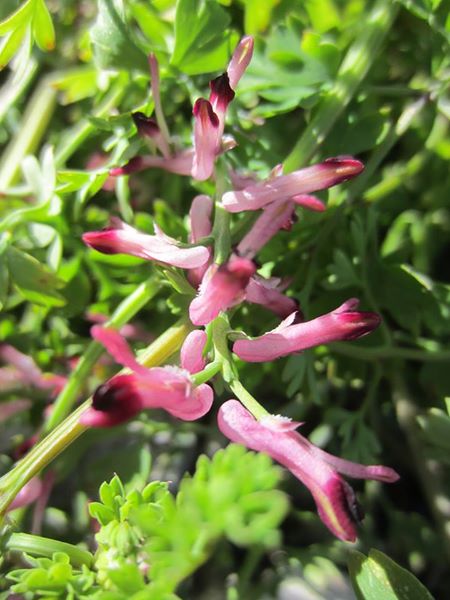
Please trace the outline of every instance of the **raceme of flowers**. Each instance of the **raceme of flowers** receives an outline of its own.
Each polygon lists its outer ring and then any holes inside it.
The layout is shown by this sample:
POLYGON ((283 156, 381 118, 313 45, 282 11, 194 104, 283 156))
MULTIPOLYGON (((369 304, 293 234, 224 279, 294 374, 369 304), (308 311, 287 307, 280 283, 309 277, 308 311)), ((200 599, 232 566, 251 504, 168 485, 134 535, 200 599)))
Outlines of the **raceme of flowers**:
MULTIPOLYGON (((373 331, 381 322, 377 313, 358 311, 358 300, 350 299, 328 313, 304 322, 297 300, 283 293, 290 283, 275 277, 265 278, 258 274, 255 256, 278 232, 291 228, 297 206, 314 211, 325 211, 325 204, 311 193, 342 183, 363 171, 363 164, 351 156, 338 156, 285 175, 278 164, 266 180, 260 182, 255 176, 243 177, 231 169, 229 175, 235 189, 227 191, 215 202, 209 196, 201 195, 194 198, 190 211, 190 234, 187 244, 169 237, 156 226, 153 235, 139 231, 114 217, 104 230, 84 233, 83 240, 88 246, 107 254, 122 253, 186 270, 186 276, 196 293, 189 307, 189 317, 194 327, 205 327, 221 314, 245 302, 262 305, 282 320, 276 328, 253 339, 242 333, 233 333, 233 353, 245 362, 269 361, 329 342, 357 339, 373 331), (214 262, 213 222, 217 209, 231 213, 259 211, 253 224, 224 262, 214 262)), ((342 476, 393 482, 399 477, 391 468, 380 466, 364 466, 334 457, 315 446, 295 430, 300 425, 282 417, 269 415, 258 420, 236 399, 225 402, 219 409, 218 426, 226 437, 253 450, 265 452, 288 469, 309 488, 317 505, 319 516, 332 533, 342 540, 356 540, 356 526, 363 515, 352 489, 342 476)), ((208 337, 205 329, 195 329, 187 336, 180 353, 180 367, 171 366, 147 368, 139 364, 122 336, 115 330, 95 325, 91 333, 127 371, 114 376, 95 391, 91 407, 79 418, 85 426, 107 427, 124 422, 145 409, 162 409, 177 418, 188 421, 203 417, 211 408, 214 396, 212 387, 205 383, 195 386, 193 374, 201 372, 208 364, 208 337)), ((155 119, 138 112, 132 115, 139 134, 151 138, 159 154, 135 157, 125 165, 111 170, 110 175, 119 176, 150 168, 159 168, 202 181, 215 177, 215 163, 218 156, 232 149, 236 143, 224 134, 227 109, 235 94, 235 89, 251 59, 253 48, 252 37, 244 37, 238 45, 224 74, 211 81, 209 98, 197 98, 193 108, 194 122, 192 147, 176 150, 164 118, 160 93, 159 67, 155 55, 149 58, 155 119)))

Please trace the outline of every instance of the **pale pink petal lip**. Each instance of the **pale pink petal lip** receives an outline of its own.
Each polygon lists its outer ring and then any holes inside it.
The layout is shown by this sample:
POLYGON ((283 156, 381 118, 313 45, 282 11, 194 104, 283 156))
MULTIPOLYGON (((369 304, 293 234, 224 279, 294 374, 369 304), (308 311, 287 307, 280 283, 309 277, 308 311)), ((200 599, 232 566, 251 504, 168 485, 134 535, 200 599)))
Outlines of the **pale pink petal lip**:
POLYGON ((9 511, 26 506, 34 502, 40 495, 42 491, 43 485, 41 480, 36 476, 31 478, 19 492, 7 509, 9 511))
POLYGON ((359 161, 350 157, 337 157, 328 159, 318 164, 263 182, 252 185, 239 191, 230 191, 225 193, 222 198, 222 203, 228 212, 239 212, 247 210, 257 210, 274 201, 285 201, 293 197, 328 188, 333 186, 359 174, 365 166, 359 161))
POLYGON ((251 277, 256 272, 256 266, 251 260, 234 256, 226 264, 219 266, 215 263, 209 267, 204 276, 197 297, 190 303, 189 314, 192 324, 199 326, 208 324, 222 312, 242 302, 245 297, 245 289, 251 277))
POLYGON ((201 181, 208 179, 213 173, 216 156, 219 152, 220 133, 219 128, 220 123, 217 115, 214 111, 209 101, 200 97, 195 103, 193 113, 195 118, 194 129, 194 155, 192 169, 191 173, 193 178, 201 181))
POLYGON ((197 373, 203 370, 206 364, 206 360, 203 355, 203 353, 207 340, 207 333, 203 330, 194 330, 188 334, 180 350, 180 363, 182 368, 193 374, 197 373))

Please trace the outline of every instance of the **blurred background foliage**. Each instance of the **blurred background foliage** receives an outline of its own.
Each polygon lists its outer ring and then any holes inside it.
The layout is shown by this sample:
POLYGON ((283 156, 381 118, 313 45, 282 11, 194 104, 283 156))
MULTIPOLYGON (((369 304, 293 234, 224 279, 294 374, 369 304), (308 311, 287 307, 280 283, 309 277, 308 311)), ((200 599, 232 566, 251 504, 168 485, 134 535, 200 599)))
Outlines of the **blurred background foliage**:
MULTIPOLYGON (((208 81, 223 70, 238 39, 245 33, 256 36, 255 56, 236 93, 227 128, 239 144, 227 157, 235 168, 264 178, 278 162, 292 170, 328 156, 354 154, 367 165, 359 179, 319 194, 327 203, 326 213, 302 213, 290 232, 277 235, 258 256, 264 275, 290 276, 289 294, 299 299, 306 318, 313 318, 355 295, 364 308, 382 313, 383 327, 359 343, 334 344, 264 365, 238 364, 244 383, 268 410, 300 420, 313 441, 337 454, 363 462, 387 464, 401 473, 400 483, 382 488, 372 481, 359 487, 367 513, 357 548, 365 554, 375 547, 417 575, 436 597, 446 598, 450 552, 449 458, 450 334, 449 94, 449 6, 445 0, 365 0, 202 0, 83 0, 3 0, 0 6, 0 66, 0 218, 0 340, 31 356, 43 371, 67 375, 89 342, 89 314, 111 315, 118 304, 156 270, 151 264, 130 257, 101 255, 81 243, 82 232, 103 227, 113 214, 149 232, 154 221, 173 237, 186 236, 186 213, 195 194, 212 192, 211 182, 196 182, 157 170, 112 180, 107 170, 146 150, 130 116, 136 109, 151 114, 147 54, 154 51, 161 65, 163 107, 171 132, 183 147, 190 144, 192 102, 207 91, 208 81)), ((293 478, 283 477, 282 492, 275 491, 268 464, 262 481, 256 476, 264 459, 234 455, 235 467, 216 484, 219 491, 230 489, 229 510, 240 496, 240 476, 255 471, 255 489, 275 502, 260 505, 267 526, 230 529, 211 518, 196 561, 186 559, 185 587, 181 597, 210 598, 231 598, 353 598, 346 568, 349 549, 333 539, 317 518, 310 495, 293 478), (244 461, 259 460, 252 468, 244 461)), ((51 467, 55 482, 42 522, 43 535, 93 547, 93 526, 86 509, 88 499, 96 499, 99 485, 117 472, 125 486, 113 493, 121 499, 150 480, 170 481, 175 492, 185 471, 194 473, 198 454, 210 455, 225 442, 217 432, 213 413, 200 424, 173 424, 149 415, 116 430, 90 433, 71 446, 51 467)), ((166 488, 135 492, 150 503, 134 514, 126 542, 101 538, 101 552, 110 558, 105 574, 111 593, 100 592, 86 564, 74 571, 63 553, 30 561, 26 570, 17 557, 8 555, 3 567, 14 570, 3 585, 29 597, 144 598, 142 571, 117 560, 122 573, 113 581, 109 546, 128 557, 143 550, 135 540, 155 535, 145 511, 165 503, 166 488)), ((1 404, 23 398, 32 399, 31 409, 8 419, 2 438, 1 470, 10 468, 16 448, 31 437, 44 421, 49 393, 20 384, 0 391, 1 404)), ((162 283, 157 295, 134 319, 136 348, 142 347, 176 321, 182 305, 169 285, 162 283)), ((261 308, 244 305, 235 312, 232 325, 256 336, 277 324, 261 308)), ((174 538, 202 531, 201 509, 184 533, 174 528, 160 544, 175 557, 174 538)), ((83 395, 91 392, 114 368, 106 361, 99 361, 83 384, 83 395)), ((19 530, 30 531, 33 511, 22 511, 14 517, 19 530)), ((168 575, 154 577, 153 598, 175 597, 156 587, 168 575)), ((200 501, 207 514, 215 511, 214 494, 200 501)), ((350 573, 363 572, 360 555, 351 559, 350 573)), ((191 519, 182 512, 171 520, 180 528, 191 519)), ((91 504, 91 514, 106 526, 101 509, 91 504)), ((379 555, 370 556, 364 564, 381 564, 379 555)), ((236 237, 243 223, 235 217, 236 237)), ((247 518, 243 507, 235 521, 247 518)))

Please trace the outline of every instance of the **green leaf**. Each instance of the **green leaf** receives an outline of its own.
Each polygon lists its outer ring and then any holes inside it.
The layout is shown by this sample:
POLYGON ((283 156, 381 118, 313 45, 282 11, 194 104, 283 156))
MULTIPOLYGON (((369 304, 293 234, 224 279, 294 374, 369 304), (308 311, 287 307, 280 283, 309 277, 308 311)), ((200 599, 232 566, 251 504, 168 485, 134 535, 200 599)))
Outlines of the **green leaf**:
POLYGON ((2 42, 0 50, 0 69, 2 69, 6 66, 17 51, 23 40, 27 31, 28 23, 27 23, 10 32, 6 36, 2 42))
POLYGON ((230 22, 230 16, 213 0, 178 0, 175 21, 175 48, 170 63, 189 75, 209 72, 224 69, 229 55, 230 45, 230 36, 226 29, 230 22))
POLYGON ((61 280, 31 255, 13 247, 9 247, 7 251, 8 266, 12 281, 22 295, 31 302, 43 305, 48 307, 57 306, 63 306, 67 301, 55 290, 64 284, 61 280))
POLYGON ((396 563, 386 555, 372 548, 368 557, 356 551, 351 554, 348 565, 353 586, 359 600, 433 600, 432 596, 416 577, 396 563))
POLYGON ((128 27, 125 21, 123 4, 122 0, 98 0, 98 16, 90 32, 90 36, 93 47, 95 61, 100 68, 105 68, 133 70, 138 69, 144 71, 148 70, 147 60, 144 53, 140 50, 133 40, 128 27))
POLYGON ((15 12, 1 22, 0 23, 0 37, 8 33, 27 26, 29 21, 32 16, 33 7, 35 0, 27 0, 23 5, 18 8, 15 12))
POLYGON ((45 0, 35 0, 34 5, 34 12, 32 25, 33 29, 33 35, 36 43, 41 50, 46 51, 50 51, 54 49, 55 45, 55 32, 51 16, 44 1, 45 0))

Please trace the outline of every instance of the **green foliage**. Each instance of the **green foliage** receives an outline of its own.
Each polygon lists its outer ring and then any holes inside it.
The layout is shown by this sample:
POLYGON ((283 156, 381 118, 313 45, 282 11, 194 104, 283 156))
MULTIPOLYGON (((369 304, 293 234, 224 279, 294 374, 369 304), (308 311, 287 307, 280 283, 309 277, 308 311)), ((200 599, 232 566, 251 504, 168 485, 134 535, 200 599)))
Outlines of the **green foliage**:
POLYGON ((351 554, 349 561, 349 571, 358 600, 377 600, 381 598, 388 600, 432 600, 432 596, 420 582, 410 573, 380 551, 372 549, 367 556, 355 551, 351 554))
POLYGON ((278 527, 287 512, 287 502, 284 494, 274 489, 279 481, 279 470, 272 466, 269 457, 247 452, 241 446, 231 445, 225 450, 218 451, 211 460, 200 456, 194 476, 184 478, 175 499, 169 491, 167 484, 156 482, 149 483, 140 493, 134 490, 126 495, 119 479, 115 477, 109 484, 103 483, 100 489, 100 502, 90 504, 91 515, 98 520, 102 527, 96 538, 99 545, 96 560, 100 580, 106 585, 124 592, 124 585, 144 587, 144 579, 136 569, 131 573, 131 565, 126 564, 130 559, 148 572, 151 587, 168 593, 174 591, 178 584, 209 558, 215 545, 223 537, 240 546, 258 545, 269 548, 276 547, 280 542, 278 527), (124 576, 128 583, 118 583, 124 576), (122 576, 122 565, 127 575, 122 576))
POLYGON ((232 46, 232 41, 237 42, 234 35, 231 42, 228 26, 230 22, 229 14, 221 8, 215 0, 178 0, 175 21, 175 45, 171 60, 171 64, 177 67, 182 71, 190 75, 215 71, 224 69, 227 60, 232 46))
POLYGON ((4 68, 18 51, 22 44, 25 50, 21 58, 22 63, 25 63, 31 50, 31 41, 33 40, 42 51, 50 51, 54 49, 55 45, 55 33, 52 19, 44 0, 26 0, 16 11, 0 23, 0 35, 3 39, 0 46, 0 69, 4 68))

